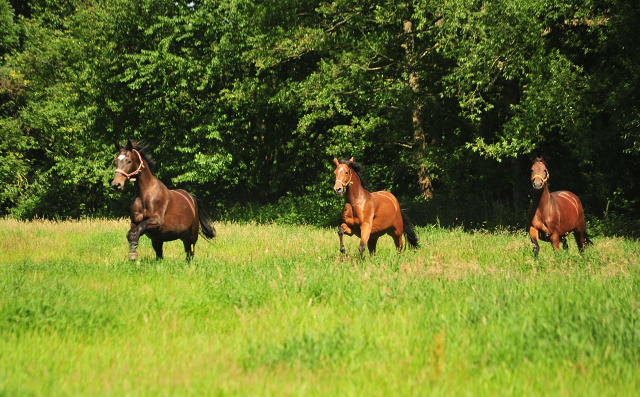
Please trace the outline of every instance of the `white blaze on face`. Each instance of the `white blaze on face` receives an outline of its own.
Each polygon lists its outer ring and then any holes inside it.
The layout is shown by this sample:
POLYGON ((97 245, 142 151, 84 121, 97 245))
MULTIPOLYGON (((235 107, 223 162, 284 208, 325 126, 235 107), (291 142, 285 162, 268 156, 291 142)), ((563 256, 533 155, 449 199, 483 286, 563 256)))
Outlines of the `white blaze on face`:
POLYGON ((122 160, 127 156, 123 155, 119 155, 118 158, 120 160, 122 160))

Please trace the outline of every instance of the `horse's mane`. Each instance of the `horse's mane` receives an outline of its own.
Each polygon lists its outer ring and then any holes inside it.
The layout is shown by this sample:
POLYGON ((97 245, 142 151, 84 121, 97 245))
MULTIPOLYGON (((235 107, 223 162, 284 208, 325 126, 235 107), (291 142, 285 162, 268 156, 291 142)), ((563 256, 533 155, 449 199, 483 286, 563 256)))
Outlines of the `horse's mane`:
POLYGON ((124 149, 130 151, 134 149, 139 152, 143 160, 147 165, 152 172, 155 167, 156 162, 151 156, 149 152, 150 151, 147 143, 143 141, 139 141, 135 142, 128 141, 124 149))
POLYGON ((362 174, 364 170, 364 167, 360 164, 356 162, 350 161, 348 160, 350 159, 342 159, 338 161, 341 164, 345 164, 349 166, 349 168, 356 172, 357 175, 360 180, 361 184, 363 188, 367 189, 367 187, 363 179, 362 174))
POLYGON ((545 154, 541 155, 543 156, 533 155, 530 158, 532 164, 536 163, 537 162, 541 162, 546 165, 546 164, 549 159, 549 157, 545 154))

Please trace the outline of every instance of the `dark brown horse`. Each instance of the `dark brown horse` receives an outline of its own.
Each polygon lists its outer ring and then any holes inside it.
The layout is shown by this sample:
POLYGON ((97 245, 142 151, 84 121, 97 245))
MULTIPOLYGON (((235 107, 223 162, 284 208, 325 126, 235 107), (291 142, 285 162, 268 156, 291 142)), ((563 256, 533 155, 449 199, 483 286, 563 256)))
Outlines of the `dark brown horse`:
POLYGON ((198 239, 200 225, 204 236, 210 239, 215 237, 216 233, 211 220, 202 207, 200 200, 181 189, 170 190, 158 179, 152 174, 151 169, 155 164, 147 152, 144 144, 128 142, 123 148, 119 143, 115 143, 118 154, 115 160, 116 164, 115 176, 111 184, 113 189, 122 190, 127 180, 134 181, 135 197, 130 209, 131 227, 127 235, 130 247, 129 260, 135 260, 138 256, 137 248, 140 236, 146 234, 151 240, 157 259, 163 258, 163 245, 164 241, 182 240, 188 261, 193 257, 195 245, 198 239))
POLYGON ((587 244, 591 244, 586 231, 583 210, 580 199, 570 191, 558 191, 550 193, 548 186, 549 173, 546 166, 546 156, 541 158, 536 158, 531 168, 531 180, 533 187, 533 201, 527 213, 530 237, 534 246, 533 250, 536 258, 540 249, 538 239, 551 242, 555 250, 559 249, 559 242, 563 241, 563 249, 569 249, 565 236, 572 231, 578 247, 581 252, 587 244))
POLYGON ((404 234, 409 245, 414 248, 418 248, 418 240, 412 223, 401 209, 398 201, 394 195, 387 191, 368 192, 363 186, 359 175, 362 169, 361 165, 354 162, 352 158, 348 160, 338 160, 334 158, 336 169, 334 170, 335 178, 334 192, 339 196, 346 194, 346 201, 342 214, 343 223, 338 227, 338 233, 340 240, 340 251, 344 254, 343 234, 350 236, 355 235, 361 238, 359 248, 361 259, 366 245, 371 255, 375 252, 377 241, 382 235, 387 234, 392 237, 398 251, 402 250, 403 246, 402 235, 404 234))

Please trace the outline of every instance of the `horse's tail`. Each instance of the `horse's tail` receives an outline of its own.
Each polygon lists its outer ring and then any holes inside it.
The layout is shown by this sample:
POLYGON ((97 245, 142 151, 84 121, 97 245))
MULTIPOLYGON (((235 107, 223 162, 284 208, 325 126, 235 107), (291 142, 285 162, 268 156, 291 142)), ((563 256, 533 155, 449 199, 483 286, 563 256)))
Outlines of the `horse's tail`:
POLYGON ((415 249, 419 248, 419 241, 415 231, 415 228, 412 222, 403 210, 400 210, 403 222, 403 232, 406 239, 407 243, 410 247, 415 249))
POLYGON ((199 221, 201 228, 201 235, 209 239, 216 237, 216 231, 213 225, 213 222, 208 214, 204 209, 204 205, 200 199, 194 197, 197 204, 199 221))
POLYGON ((585 240, 585 245, 593 245, 593 243, 590 238, 595 236, 587 234, 585 230, 584 236, 585 240))

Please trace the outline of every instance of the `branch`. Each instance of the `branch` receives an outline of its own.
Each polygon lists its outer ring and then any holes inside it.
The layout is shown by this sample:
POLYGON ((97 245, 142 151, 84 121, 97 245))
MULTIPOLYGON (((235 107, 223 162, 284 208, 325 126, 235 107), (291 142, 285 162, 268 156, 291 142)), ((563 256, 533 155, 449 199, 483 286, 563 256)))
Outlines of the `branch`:
POLYGON ((325 29, 325 33, 328 33, 332 31, 338 27, 339 26, 349 21, 353 16, 354 15, 352 15, 338 23, 330 28, 326 30, 325 29))
POLYGON ((436 48, 439 46, 439 43, 436 43, 435 45, 426 49, 418 58, 419 59, 423 58, 427 53, 436 48))

